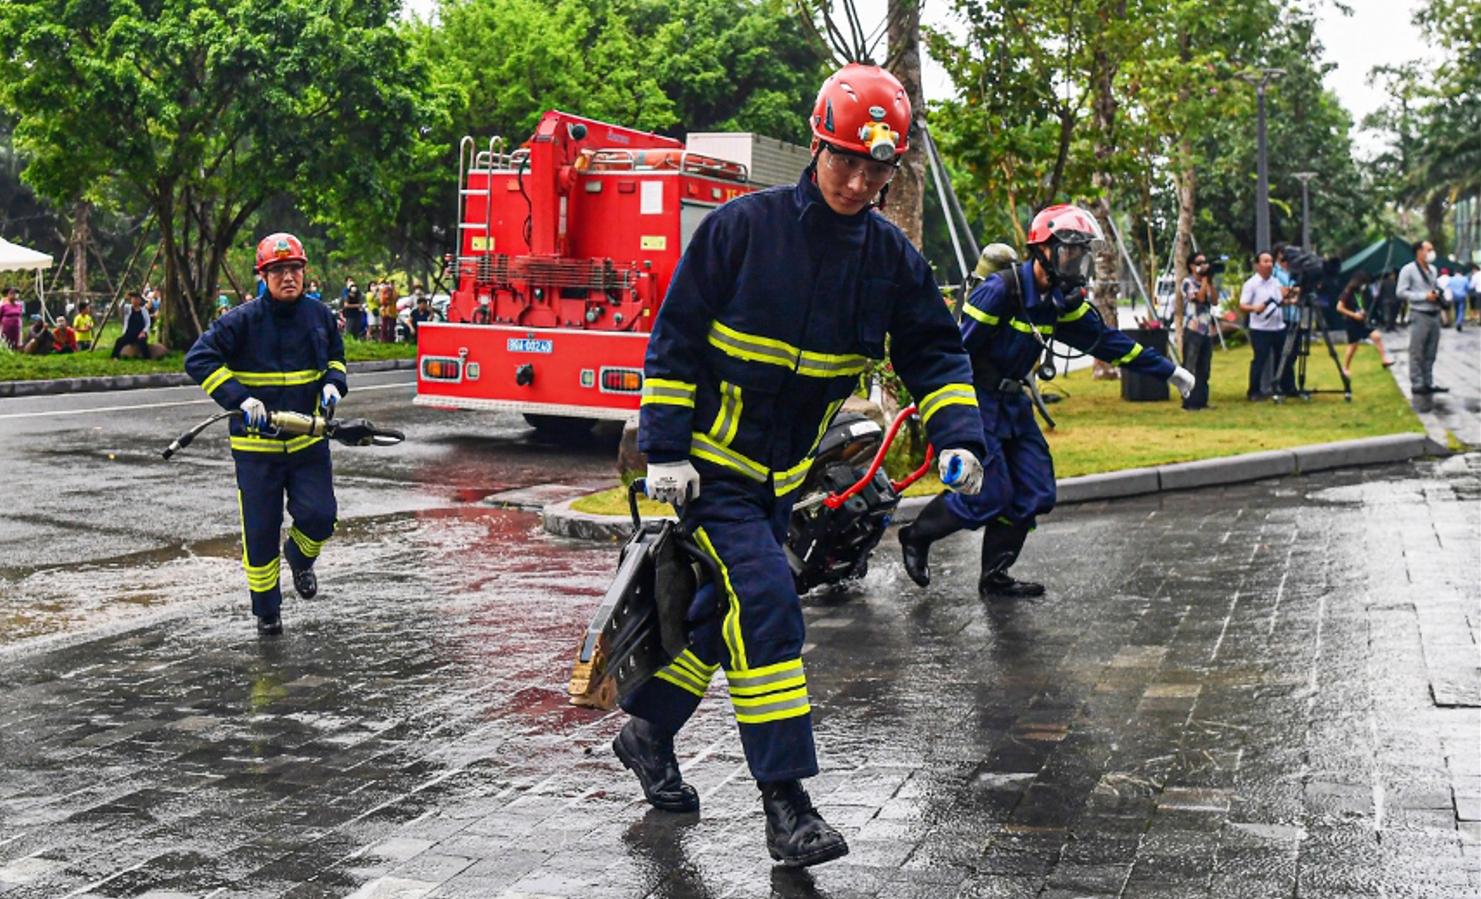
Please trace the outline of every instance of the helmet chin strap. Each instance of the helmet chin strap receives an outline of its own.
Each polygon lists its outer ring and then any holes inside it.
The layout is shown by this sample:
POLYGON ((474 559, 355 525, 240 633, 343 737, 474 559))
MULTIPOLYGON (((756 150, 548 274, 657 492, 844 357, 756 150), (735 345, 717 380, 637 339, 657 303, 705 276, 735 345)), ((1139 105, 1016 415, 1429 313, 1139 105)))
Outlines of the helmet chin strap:
POLYGON ((885 208, 886 201, 890 186, 890 183, 887 182, 881 189, 875 202, 871 204, 874 208, 881 210, 885 208))

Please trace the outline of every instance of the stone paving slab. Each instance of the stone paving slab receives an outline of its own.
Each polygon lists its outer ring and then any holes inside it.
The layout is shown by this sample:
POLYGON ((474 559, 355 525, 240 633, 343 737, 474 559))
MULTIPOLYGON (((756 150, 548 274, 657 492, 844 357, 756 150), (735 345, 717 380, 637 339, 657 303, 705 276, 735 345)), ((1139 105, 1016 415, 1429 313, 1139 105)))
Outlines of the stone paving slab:
MULTIPOLYGON (((1476 582, 1481 559, 1481 455, 1075 505, 1045 518, 1019 564, 1050 587, 1040 602, 983 604, 975 595, 977 540, 965 533, 937 544, 932 589, 916 590, 886 552, 856 589, 806 597, 806 661, 824 773, 808 784, 821 809, 851 840, 850 856, 807 873, 776 871, 763 854, 761 813, 720 680, 677 744, 686 776, 701 793, 702 814, 675 816, 648 810, 608 747, 622 717, 569 707, 563 695, 572 649, 616 562, 612 548, 540 536, 529 513, 479 507, 391 519, 326 556, 322 599, 288 604, 285 639, 257 642, 238 597, 150 627, 6 656, 0 690, 0 896, 383 897, 1079 897, 1390 897, 1481 898, 1481 710, 1465 692, 1481 640, 1476 582)), ((129 572, 95 572, 99 591, 128 580, 129 572)))

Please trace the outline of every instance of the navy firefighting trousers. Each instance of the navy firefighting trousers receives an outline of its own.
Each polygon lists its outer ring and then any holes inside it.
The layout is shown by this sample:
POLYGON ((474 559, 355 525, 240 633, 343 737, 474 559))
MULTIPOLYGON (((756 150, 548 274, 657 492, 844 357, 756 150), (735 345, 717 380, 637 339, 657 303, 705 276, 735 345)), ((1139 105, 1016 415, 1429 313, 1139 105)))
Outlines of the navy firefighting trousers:
POLYGON ((949 494, 946 499, 947 509, 968 527, 975 529, 1001 519, 1001 523, 1026 530, 1034 529, 1038 515, 1046 514, 1054 508, 1057 495, 1053 464, 1048 445, 1033 418, 1033 410, 1025 400, 1022 411, 1016 408, 1004 410, 1005 415, 984 416, 987 446, 984 460, 984 478, 981 491, 975 495, 949 494), (994 427, 1000 422, 1011 427, 994 427))
POLYGON ((724 615, 697 630, 689 648, 622 704, 627 713, 646 720, 664 733, 677 733, 696 710, 717 670, 724 668, 747 762, 755 779, 760 782, 810 778, 818 772, 810 708, 800 653, 804 638, 803 613, 783 547, 794 494, 777 498, 772 485, 705 475, 701 495, 684 513, 683 527, 693 540, 719 562, 723 583, 701 589, 691 610, 691 620, 707 616, 719 608, 724 615))
POLYGON ((330 452, 327 441, 322 440, 295 453, 234 452, 244 547, 244 560, 254 615, 261 617, 278 614, 281 603, 279 547, 286 495, 288 512, 292 519, 287 547, 291 567, 301 570, 312 566, 335 527, 338 509, 333 491, 330 452))

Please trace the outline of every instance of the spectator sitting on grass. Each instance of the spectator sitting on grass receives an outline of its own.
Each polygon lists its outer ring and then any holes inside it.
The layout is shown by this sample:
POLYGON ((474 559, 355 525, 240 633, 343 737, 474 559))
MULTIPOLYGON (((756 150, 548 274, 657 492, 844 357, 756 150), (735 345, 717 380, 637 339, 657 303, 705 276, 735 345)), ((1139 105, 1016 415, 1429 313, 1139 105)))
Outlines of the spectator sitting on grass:
POLYGON ((51 355, 54 344, 54 337, 39 313, 32 316, 32 324, 27 336, 27 340, 22 349, 22 354, 33 355, 51 355))
POLYGON ((78 350, 77 334, 64 315, 57 319, 52 333, 53 339, 53 352, 61 354, 72 354, 78 350))
POLYGON ((136 291, 131 291, 128 295, 131 307, 126 316, 122 335, 118 338, 113 349, 112 358, 119 359, 124 348, 131 345, 136 347, 140 358, 146 360, 150 358, 148 335, 150 325, 149 314, 145 309, 142 295, 136 291))
POLYGON ((93 342, 94 321, 90 313, 90 301, 82 300, 78 305, 76 314, 73 318, 71 327, 75 334, 76 345, 79 350, 86 350, 91 349, 93 342))

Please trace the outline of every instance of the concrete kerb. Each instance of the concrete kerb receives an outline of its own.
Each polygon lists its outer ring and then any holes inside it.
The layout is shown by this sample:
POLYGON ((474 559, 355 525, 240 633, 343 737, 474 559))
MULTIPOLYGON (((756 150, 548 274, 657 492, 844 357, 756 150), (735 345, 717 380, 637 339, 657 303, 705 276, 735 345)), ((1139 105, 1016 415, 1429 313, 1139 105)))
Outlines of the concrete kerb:
MULTIPOLYGON (((1313 445, 1159 466, 1059 479, 1057 483, 1058 504, 1108 500, 1152 493, 1232 484, 1338 468, 1391 463, 1429 456, 1447 455, 1449 450, 1417 432, 1313 445)), ((545 529, 555 535, 608 542, 624 541, 632 531, 629 516, 595 515, 572 509, 575 499, 545 506, 542 511, 545 529)), ((911 521, 931 497, 920 496, 903 498, 897 510, 896 522, 911 521)))
MULTIPOLYGON (((191 378, 183 372, 155 373, 83 378, 65 378, 42 380, 0 382, 0 398, 21 397, 181 386, 193 384, 191 378)), ((349 373, 362 373, 416 368, 416 359, 401 359, 375 360, 348 363, 349 373)))

